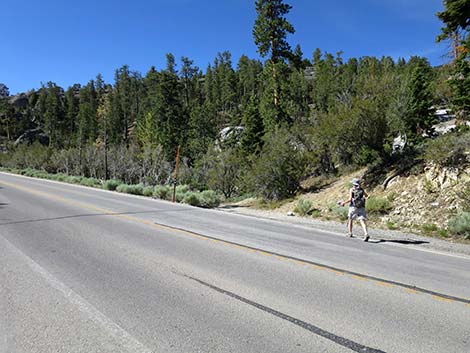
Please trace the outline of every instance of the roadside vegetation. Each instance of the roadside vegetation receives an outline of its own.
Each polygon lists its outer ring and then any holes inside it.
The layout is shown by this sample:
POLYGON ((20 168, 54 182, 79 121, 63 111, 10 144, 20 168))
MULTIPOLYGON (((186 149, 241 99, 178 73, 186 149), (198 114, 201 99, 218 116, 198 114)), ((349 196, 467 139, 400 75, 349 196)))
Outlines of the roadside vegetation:
MULTIPOLYGON (((469 163, 470 137, 467 126, 470 119, 470 21, 453 1, 444 1, 444 11, 436 15, 444 22, 439 41, 451 41, 456 51, 448 64, 433 68, 425 57, 413 56, 408 59, 372 56, 344 58, 340 50, 335 55, 318 49, 304 54, 300 45, 291 48, 288 38, 296 29, 286 18, 292 7, 285 2, 256 0, 254 4, 257 16, 253 29, 253 40, 263 61, 242 55, 235 64, 229 51, 220 52, 208 66, 201 70, 188 56, 177 60, 170 52, 166 56, 166 66, 160 70, 152 66, 144 75, 125 65, 116 69, 113 82, 105 82, 100 74, 87 83, 61 87, 50 81, 31 91, 10 97, 7 85, 0 83, 0 166, 28 175, 168 200, 172 195, 176 151, 180 150, 177 177, 176 201, 202 207, 213 207, 223 200, 232 200, 250 195, 258 199, 257 204, 265 208, 280 207, 291 200, 301 199, 296 206, 297 213, 306 216, 344 219, 348 211, 333 200, 323 209, 302 199, 307 192, 319 192, 329 184, 355 170, 367 170, 363 175, 368 189, 384 183, 391 174, 410 175, 422 173, 430 165, 464 170, 469 163), (449 118, 455 118, 455 129, 439 138, 435 128, 438 121, 436 111, 444 107, 449 118), (306 180, 318 180, 308 186, 306 180)), ((468 211, 461 201, 442 228, 454 235, 468 238, 468 211)), ((369 199, 367 207, 371 216, 383 218, 396 211, 397 204, 392 197, 380 196, 369 199)), ((421 191, 429 197, 438 193, 436 186, 430 182, 421 191)), ((399 228, 401 224, 390 216, 386 223, 390 229, 399 228)), ((455 199, 464 200, 466 196, 459 194, 455 199)))
MULTIPOLYGON (((173 187, 169 185, 147 186, 140 184, 126 184, 116 179, 112 179, 104 181, 94 178, 90 178, 79 176, 70 176, 63 174, 53 174, 28 168, 26 169, 0 168, 1 171, 37 178, 45 179, 91 187, 98 188, 111 191, 156 198, 164 200, 171 201, 173 193, 173 187)), ((191 189, 189 185, 178 185, 176 188, 176 201, 182 203, 205 208, 213 208, 218 207, 223 198, 219 194, 212 190, 195 191, 191 189)))

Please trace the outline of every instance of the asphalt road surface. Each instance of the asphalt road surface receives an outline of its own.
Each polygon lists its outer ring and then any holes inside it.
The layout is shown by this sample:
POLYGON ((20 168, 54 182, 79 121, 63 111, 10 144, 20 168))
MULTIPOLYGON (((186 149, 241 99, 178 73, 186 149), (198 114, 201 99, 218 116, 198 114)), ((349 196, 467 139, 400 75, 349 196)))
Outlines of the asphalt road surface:
POLYGON ((406 352, 470 352, 470 257, 422 251, 416 246, 399 246, 386 242, 364 242, 331 232, 156 200, 0 173, 0 353, 65 352, 130 352, 406 352))

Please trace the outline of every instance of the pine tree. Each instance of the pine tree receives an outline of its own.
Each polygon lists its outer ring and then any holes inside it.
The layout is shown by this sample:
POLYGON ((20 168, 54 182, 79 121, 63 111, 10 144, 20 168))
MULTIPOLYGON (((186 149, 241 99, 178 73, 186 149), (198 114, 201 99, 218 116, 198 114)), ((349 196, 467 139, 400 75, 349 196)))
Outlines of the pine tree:
POLYGON ((257 0, 255 3, 257 15, 254 26, 253 31, 254 40, 260 54, 263 58, 269 55, 268 63, 264 66, 267 73, 264 78, 270 80, 265 87, 266 93, 270 95, 269 99, 265 98, 260 102, 263 106, 262 113, 266 121, 264 126, 271 128, 275 125, 280 123, 287 122, 290 120, 282 110, 282 101, 281 83, 285 78, 287 74, 286 60, 292 57, 290 45, 287 41, 287 34, 296 32, 293 27, 285 17, 289 12, 292 7, 281 0, 257 0))
POLYGON ((56 146, 60 145, 59 137, 60 135, 60 126, 64 119, 63 94, 63 90, 53 82, 47 82, 47 91, 44 103, 45 105, 44 116, 44 129, 49 138, 49 146, 56 146))
POLYGON ((444 23, 445 27, 442 28, 442 33, 437 37, 437 41, 450 40, 453 46, 454 64, 454 71, 450 83, 453 95, 452 99, 453 107, 456 112, 458 122, 469 119, 470 115, 470 0, 444 0, 445 11, 437 13, 438 18, 444 23))
POLYGON ((244 128, 242 136, 240 142, 240 146, 244 154, 252 154, 256 152, 260 153, 262 145, 262 139, 264 132, 264 128, 262 119, 258 108, 259 104, 258 100, 253 96, 243 114, 242 123, 244 128))
POLYGON ((410 78, 409 85, 410 99, 405 122, 405 126, 409 134, 412 139, 420 139, 423 133, 430 133, 430 130, 435 122, 435 118, 431 108, 433 103, 433 97, 431 89, 432 73, 431 67, 426 59, 422 58, 414 57, 410 59, 410 78))
POLYGON ((79 98, 80 88, 81 88, 79 84, 75 84, 67 89, 65 96, 65 119, 63 128, 64 142, 65 147, 71 147, 73 144, 73 140, 77 131, 77 122, 79 110, 79 98))

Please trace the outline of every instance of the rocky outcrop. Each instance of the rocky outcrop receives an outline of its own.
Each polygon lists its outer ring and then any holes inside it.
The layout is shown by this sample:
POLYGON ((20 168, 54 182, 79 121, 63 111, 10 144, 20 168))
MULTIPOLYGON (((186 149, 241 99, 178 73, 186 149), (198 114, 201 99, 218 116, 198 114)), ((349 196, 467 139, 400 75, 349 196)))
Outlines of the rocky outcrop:
POLYGON ((23 143, 30 144, 36 141, 38 141, 42 144, 47 144, 49 143, 49 139, 47 135, 39 128, 34 128, 36 129, 31 129, 24 132, 22 135, 18 137, 14 144, 15 146, 23 143))
POLYGON ((13 106, 16 108, 24 108, 28 106, 29 100, 29 93, 22 93, 17 95, 9 97, 8 102, 13 106))

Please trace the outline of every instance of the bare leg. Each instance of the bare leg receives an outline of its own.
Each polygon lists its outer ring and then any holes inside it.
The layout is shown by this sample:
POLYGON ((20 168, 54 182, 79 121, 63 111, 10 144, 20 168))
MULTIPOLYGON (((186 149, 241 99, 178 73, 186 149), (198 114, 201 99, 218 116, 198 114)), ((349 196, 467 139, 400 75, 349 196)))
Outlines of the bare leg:
POLYGON ((348 221, 348 236, 351 237, 352 237, 352 236, 353 220, 349 218, 348 221))
POLYGON ((367 225, 364 219, 360 219, 360 221, 364 234, 364 241, 368 241, 369 239, 368 231, 367 229, 367 225))

